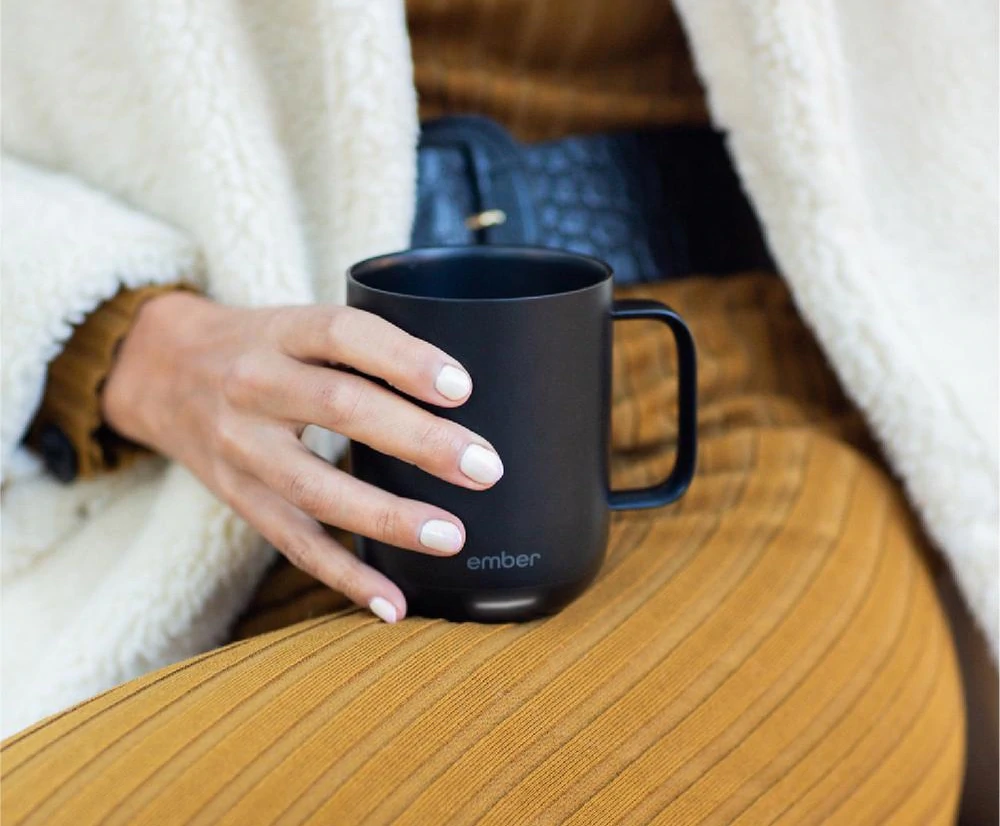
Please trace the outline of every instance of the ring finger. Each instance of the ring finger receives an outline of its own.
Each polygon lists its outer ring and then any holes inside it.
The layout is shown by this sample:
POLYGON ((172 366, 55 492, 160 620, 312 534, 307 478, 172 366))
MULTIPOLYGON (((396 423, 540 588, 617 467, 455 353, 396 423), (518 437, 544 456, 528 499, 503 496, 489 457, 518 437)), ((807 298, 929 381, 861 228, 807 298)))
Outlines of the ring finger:
POLYGON ((397 496, 361 481, 334 467, 308 450, 288 431, 278 431, 274 437, 280 443, 264 449, 257 443, 254 451, 244 457, 244 467, 287 501, 318 521, 369 537, 393 546, 440 556, 450 556, 460 551, 465 542, 465 531, 461 520, 444 510, 429 504, 397 496))

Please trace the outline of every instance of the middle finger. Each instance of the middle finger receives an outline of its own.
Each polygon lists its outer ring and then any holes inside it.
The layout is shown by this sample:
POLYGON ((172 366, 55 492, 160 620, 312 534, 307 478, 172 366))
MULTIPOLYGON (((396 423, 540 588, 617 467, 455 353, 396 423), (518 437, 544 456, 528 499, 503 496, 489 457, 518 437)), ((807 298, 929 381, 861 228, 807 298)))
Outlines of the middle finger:
POLYGON ((280 392, 263 394, 270 414, 301 424, 314 424, 342 434, 386 454, 394 456, 451 483, 476 490, 488 488, 497 482, 503 474, 503 464, 493 447, 484 439, 461 425, 439 417, 363 377, 335 369, 308 365, 290 359, 281 364, 280 392))

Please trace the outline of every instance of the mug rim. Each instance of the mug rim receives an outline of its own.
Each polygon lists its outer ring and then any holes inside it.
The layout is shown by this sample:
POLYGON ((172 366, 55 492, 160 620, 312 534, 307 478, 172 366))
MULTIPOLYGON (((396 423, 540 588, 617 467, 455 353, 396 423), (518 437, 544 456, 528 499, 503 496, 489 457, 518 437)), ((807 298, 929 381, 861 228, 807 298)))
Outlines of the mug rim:
POLYGON ((419 247, 376 255, 357 262, 347 269, 347 280, 360 288, 378 294, 415 301, 461 303, 506 303, 557 299, 575 295, 600 288, 613 278, 613 269, 607 262, 592 256, 571 251, 530 245, 456 245, 450 246, 419 247), (375 270, 392 265, 391 259, 413 259, 422 260, 465 257, 472 259, 501 258, 526 255, 538 259, 549 259, 554 262, 569 261, 600 269, 604 275, 589 285, 571 289, 532 295, 470 298, 424 296, 373 286, 362 281, 363 271, 375 270))

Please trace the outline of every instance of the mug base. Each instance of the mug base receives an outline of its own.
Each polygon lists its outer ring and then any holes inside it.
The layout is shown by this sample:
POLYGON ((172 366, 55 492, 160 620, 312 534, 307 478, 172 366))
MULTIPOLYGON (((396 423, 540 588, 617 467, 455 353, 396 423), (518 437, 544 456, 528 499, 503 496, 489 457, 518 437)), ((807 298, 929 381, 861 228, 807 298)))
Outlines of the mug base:
POLYGON ((583 592, 592 581, 590 577, 581 581, 508 589, 486 590, 469 590, 434 588, 415 586, 402 588, 408 604, 408 614, 454 621, 470 621, 482 623, 498 623, 523 622, 557 613, 583 592))

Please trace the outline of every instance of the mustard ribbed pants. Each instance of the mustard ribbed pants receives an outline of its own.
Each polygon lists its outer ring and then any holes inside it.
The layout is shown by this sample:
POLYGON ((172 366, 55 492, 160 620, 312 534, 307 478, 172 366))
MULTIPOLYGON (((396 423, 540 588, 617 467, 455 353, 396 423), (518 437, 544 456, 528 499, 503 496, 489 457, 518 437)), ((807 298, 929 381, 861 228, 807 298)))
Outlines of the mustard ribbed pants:
MULTIPOLYGON (((666 509, 615 515, 607 563, 592 589, 556 617, 520 625, 487 626, 410 618, 388 627, 286 566, 277 565, 236 630, 234 644, 132 681, 14 736, 3 747, 3 823, 66 824, 488 824, 945 824, 953 821, 961 784, 965 732, 960 685, 949 628, 937 602, 922 538, 896 485, 881 467, 858 414, 848 405, 777 277, 749 275, 722 280, 696 279, 631 291, 665 300, 688 318, 700 348, 701 448, 698 477, 685 499, 666 509)), ((647 484, 669 469, 674 434, 672 345, 657 326, 636 322, 616 331, 613 469, 616 485, 647 484)))

